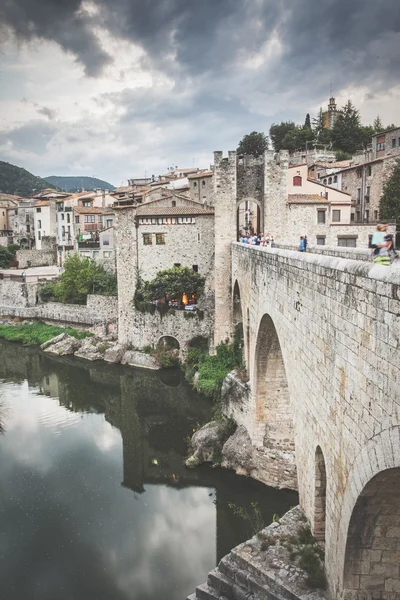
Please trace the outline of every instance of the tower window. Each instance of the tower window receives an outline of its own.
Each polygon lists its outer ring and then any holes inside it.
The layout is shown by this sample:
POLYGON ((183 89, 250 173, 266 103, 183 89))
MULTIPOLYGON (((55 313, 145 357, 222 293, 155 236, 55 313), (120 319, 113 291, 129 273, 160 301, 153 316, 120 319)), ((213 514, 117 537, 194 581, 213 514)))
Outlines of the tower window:
POLYGON ((301 176, 294 176, 293 179, 293 185, 296 186, 302 186, 302 180, 301 176))

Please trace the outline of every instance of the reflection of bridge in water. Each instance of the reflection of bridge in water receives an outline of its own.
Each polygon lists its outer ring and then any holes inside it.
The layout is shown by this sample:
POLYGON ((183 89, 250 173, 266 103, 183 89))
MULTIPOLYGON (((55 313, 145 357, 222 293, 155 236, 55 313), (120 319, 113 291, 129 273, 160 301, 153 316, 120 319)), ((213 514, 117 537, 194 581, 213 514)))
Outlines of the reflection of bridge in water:
POLYGON ((234 515, 227 505, 232 502, 249 506, 251 501, 265 500, 262 507, 266 522, 270 522, 274 513, 281 512, 296 503, 297 498, 295 493, 266 488, 257 482, 236 477, 233 473, 205 466, 194 469, 185 469, 184 458, 187 452, 186 439, 197 425, 209 419, 210 404, 193 392, 186 383, 181 381, 180 371, 152 372, 132 369, 125 367, 82 362, 75 359, 55 358, 28 348, 0 341, 0 378, 20 382, 25 380, 45 395, 55 398, 69 411, 103 413, 107 421, 121 432, 123 458, 123 474, 121 485, 139 495, 145 494, 147 485, 164 485, 179 489, 190 487, 209 488, 216 508, 217 545, 216 552, 218 560, 238 543, 238 531, 243 540, 247 535, 247 524, 234 515))

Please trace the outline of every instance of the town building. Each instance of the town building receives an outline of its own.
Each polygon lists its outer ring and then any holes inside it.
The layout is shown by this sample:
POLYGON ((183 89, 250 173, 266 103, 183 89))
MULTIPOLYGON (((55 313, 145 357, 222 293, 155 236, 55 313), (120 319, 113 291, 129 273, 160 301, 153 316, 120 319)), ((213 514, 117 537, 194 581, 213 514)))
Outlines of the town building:
POLYGON ((77 197, 72 196, 56 201, 57 238, 57 264, 62 267, 66 258, 76 250, 76 243, 74 216, 73 210, 77 203, 77 197))
POLYGON ((22 247, 30 249, 34 246, 35 242, 34 225, 35 203, 34 199, 28 198, 29 199, 20 198, 17 206, 11 207, 8 210, 8 229, 13 231, 13 241, 22 247))
POLYGON ((209 169, 204 171, 198 172, 188 176, 189 188, 189 196, 191 200, 196 201, 202 204, 210 206, 214 206, 214 191, 213 172, 209 169))
POLYGON ((56 244, 57 223, 56 214, 56 202, 53 200, 39 201, 34 203, 34 220, 35 242, 35 246, 38 251, 45 247, 48 247, 50 240, 56 244), (43 243, 44 238, 45 240, 44 246, 43 243))

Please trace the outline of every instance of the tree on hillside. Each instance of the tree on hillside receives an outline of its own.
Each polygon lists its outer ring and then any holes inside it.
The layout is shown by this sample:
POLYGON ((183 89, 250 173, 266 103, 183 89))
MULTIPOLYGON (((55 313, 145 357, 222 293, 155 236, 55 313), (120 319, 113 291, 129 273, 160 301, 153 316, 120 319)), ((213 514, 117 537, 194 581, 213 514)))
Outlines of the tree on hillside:
POLYGON ((379 115, 377 115, 377 116, 374 120, 373 125, 373 129, 376 134, 384 129, 379 115))
POLYGON ((239 143, 237 150, 238 154, 243 154, 257 156, 255 157, 262 155, 267 150, 269 145, 268 137, 265 133, 253 131, 252 133, 245 135, 239 143))
POLYGON ((312 127, 315 133, 319 134, 324 128, 325 126, 325 115, 323 110, 321 106, 316 117, 313 117, 312 123, 312 127))
POLYGON ((305 119, 304 128, 307 129, 311 129, 311 122, 310 115, 311 114, 307 113, 305 119))
POLYGON ((332 139, 334 148, 352 154, 359 150, 362 143, 362 135, 359 111, 354 106, 350 100, 349 100, 339 112, 332 130, 332 139))
POLYGON ((270 138, 272 142, 275 152, 278 152, 282 149, 287 149, 283 144, 283 140, 288 133, 296 129, 295 123, 291 121, 286 122, 282 122, 279 124, 272 124, 269 131, 270 138))
POLYGON ((397 160, 391 175, 384 185, 380 205, 380 218, 384 220, 389 220, 396 219, 396 223, 400 223, 400 160, 397 160))
POLYGON ((373 127, 369 125, 367 126, 361 126, 360 129, 360 147, 364 149, 366 149, 369 144, 370 146, 372 136, 376 133, 373 127))

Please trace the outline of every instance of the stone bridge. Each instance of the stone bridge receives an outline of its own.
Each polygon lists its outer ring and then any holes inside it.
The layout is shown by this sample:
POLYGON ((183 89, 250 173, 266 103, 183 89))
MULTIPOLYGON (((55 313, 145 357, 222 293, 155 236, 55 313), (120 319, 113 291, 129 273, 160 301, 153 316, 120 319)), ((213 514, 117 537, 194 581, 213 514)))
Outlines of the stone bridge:
POLYGON ((383 267, 367 262, 279 249, 248 247, 235 243, 232 247, 232 301, 229 314, 219 315, 217 304, 216 323, 229 319, 233 324, 242 322, 244 331, 244 352, 251 392, 247 404, 235 412, 236 420, 247 427, 255 447, 288 452, 295 451, 300 502, 309 519, 315 536, 326 544, 326 570, 331 598, 400 600, 400 269, 383 267))

